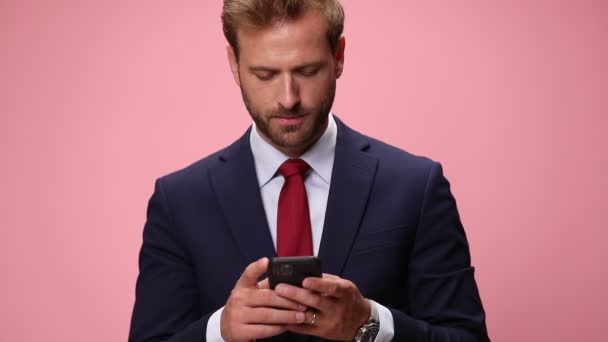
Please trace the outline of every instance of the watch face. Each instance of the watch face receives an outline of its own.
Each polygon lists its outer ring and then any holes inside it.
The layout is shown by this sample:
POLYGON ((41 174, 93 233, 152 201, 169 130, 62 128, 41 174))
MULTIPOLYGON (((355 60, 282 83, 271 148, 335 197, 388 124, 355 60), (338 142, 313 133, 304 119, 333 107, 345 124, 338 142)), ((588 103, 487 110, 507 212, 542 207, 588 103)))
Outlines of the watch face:
POLYGON ((363 342, 370 342, 374 341, 379 331, 379 329, 378 327, 374 325, 367 328, 364 333, 361 340, 363 342))

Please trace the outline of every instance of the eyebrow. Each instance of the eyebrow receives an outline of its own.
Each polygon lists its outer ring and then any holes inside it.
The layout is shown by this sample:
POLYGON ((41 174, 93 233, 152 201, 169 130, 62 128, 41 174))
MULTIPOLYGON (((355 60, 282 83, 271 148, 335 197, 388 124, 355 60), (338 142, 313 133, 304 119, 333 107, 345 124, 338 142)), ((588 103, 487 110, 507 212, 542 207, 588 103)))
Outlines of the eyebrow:
MULTIPOLYGON (((316 61, 314 62, 301 64, 296 66, 291 69, 291 71, 297 71, 302 70, 307 68, 316 67, 321 68, 327 63, 323 61, 316 61)), ((280 70, 275 68, 263 66, 250 66, 248 69, 252 72, 279 72, 280 70)))

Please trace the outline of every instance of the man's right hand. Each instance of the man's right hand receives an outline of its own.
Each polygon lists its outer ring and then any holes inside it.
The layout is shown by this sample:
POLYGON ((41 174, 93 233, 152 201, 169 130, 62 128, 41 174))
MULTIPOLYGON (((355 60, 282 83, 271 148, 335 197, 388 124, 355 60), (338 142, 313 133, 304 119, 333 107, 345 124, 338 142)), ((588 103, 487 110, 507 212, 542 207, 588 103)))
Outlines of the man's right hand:
POLYGON ((276 336, 286 331, 286 325, 295 324, 301 324, 312 320, 312 312, 306 312, 306 307, 288 299, 278 296, 273 290, 269 289, 267 280, 257 283, 260 276, 268 270, 268 258, 263 258, 247 266, 247 267, 237 282, 223 310, 221 317, 221 335, 225 341, 233 342, 248 341, 276 336))

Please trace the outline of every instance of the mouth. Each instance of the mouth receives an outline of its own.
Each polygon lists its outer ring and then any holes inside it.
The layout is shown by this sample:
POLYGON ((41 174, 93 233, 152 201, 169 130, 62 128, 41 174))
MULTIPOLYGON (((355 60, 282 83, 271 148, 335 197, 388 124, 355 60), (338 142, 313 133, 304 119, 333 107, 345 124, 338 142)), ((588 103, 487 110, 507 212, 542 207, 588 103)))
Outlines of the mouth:
POLYGON ((300 114, 296 115, 281 115, 273 116, 273 120, 274 119, 279 122, 280 125, 291 126, 299 124, 304 121, 307 115, 305 114, 300 114))

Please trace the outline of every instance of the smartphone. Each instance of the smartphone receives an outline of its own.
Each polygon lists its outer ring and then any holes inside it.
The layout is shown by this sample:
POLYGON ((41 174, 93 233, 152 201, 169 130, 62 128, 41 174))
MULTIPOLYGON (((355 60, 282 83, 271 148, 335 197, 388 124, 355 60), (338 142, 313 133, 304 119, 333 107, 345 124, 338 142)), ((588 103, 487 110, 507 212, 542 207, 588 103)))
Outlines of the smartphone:
POLYGON ((322 277, 321 266, 321 261, 318 257, 310 256, 297 256, 295 257, 276 257, 271 259, 269 263, 269 272, 268 270, 269 284, 270 288, 274 289, 278 283, 284 283, 300 287, 302 287, 303 280, 308 277, 322 277))

